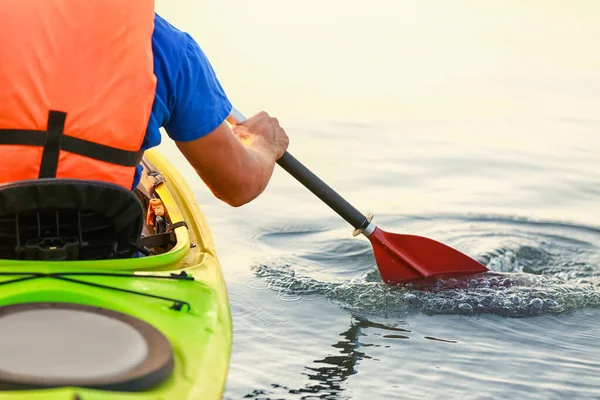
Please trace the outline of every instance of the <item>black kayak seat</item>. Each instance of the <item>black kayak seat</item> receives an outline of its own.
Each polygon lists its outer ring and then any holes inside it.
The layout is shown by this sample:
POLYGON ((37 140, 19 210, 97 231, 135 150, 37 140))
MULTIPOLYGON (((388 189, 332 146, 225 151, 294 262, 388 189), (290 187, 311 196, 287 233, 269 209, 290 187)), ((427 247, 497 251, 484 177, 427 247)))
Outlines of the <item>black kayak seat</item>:
POLYGON ((71 260, 89 260, 134 257, 139 248, 134 245, 141 234, 145 216, 143 207, 137 195, 132 191, 118 185, 100 181, 54 178, 48 178, 13 182, 0 185, 0 259, 9 259, 58 261, 71 260))

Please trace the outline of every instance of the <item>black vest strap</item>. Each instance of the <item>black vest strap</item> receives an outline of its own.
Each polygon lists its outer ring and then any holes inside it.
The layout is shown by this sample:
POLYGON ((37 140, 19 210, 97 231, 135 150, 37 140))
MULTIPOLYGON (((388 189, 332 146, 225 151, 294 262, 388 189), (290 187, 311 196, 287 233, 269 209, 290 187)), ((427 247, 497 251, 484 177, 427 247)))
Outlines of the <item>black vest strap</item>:
POLYGON ((62 141, 64 134, 64 130, 66 118, 66 113, 51 110, 49 113, 47 127, 46 135, 40 169, 39 174, 39 178, 55 178, 56 176, 62 141))
POLYGON ((98 160, 126 167, 135 167, 142 161, 143 151, 128 151, 88 141, 64 134, 64 128, 67 114, 59 111, 49 110, 47 130, 0 129, 0 145, 19 145, 40 146, 44 148, 40 170, 39 178, 51 178, 56 177, 59 156, 61 150, 98 160))

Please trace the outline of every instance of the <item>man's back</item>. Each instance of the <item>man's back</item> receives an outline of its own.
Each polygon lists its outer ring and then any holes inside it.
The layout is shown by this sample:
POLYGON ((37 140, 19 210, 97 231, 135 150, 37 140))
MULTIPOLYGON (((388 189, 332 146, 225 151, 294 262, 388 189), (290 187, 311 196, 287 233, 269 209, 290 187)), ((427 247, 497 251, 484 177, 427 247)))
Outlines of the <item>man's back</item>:
POLYGON ((62 177, 101 180, 131 187, 135 165, 140 157, 139 150, 144 138, 156 85, 151 54, 154 10, 152 1, 91 0, 86 2, 49 1, 45 2, 7 0, 0 3, 0 15, 8 16, 0 26, 0 149, 4 157, 0 165, 0 182, 7 182, 28 179, 62 177))

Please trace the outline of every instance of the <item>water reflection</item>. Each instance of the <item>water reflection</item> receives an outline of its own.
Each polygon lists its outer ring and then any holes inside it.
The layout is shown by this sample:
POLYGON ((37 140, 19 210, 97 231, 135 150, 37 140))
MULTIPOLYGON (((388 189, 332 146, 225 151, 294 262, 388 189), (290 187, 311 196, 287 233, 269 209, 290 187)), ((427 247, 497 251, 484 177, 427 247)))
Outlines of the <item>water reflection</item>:
POLYGON ((327 399, 339 399, 338 395, 344 391, 343 383, 351 376, 358 373, 358 364, 364 359, 374 359, 360 349, 371 347, 378 347, 382 345, 361 342, 360 338, 366 336, 365 329, 374 328, 395 332, 384 336, 385 338, 408 339, 409 337, 398 332, 408 333, 410 330, 374 322, 361 318, 353 317, 350 328, 339 335, 344 338, 331 346, 338 350, 339 354, 328 356, 322 359, 313 361, 318 366, 310 366, 304 367, 310 372, 305 374, 311 382, 303 389, 289 391, 294 394, 306 393, 319 394, 318 398, 327 399))

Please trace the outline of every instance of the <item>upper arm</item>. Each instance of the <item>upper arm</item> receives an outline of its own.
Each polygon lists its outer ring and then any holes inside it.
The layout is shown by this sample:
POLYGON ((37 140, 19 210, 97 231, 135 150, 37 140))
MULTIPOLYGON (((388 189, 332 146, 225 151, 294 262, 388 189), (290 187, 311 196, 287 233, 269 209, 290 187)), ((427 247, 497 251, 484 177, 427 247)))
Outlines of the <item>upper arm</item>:
MULTIPOLYGON (((216 196, 230 205, 239 206, 251 200, 262 191, 272 172, 272 165, 261 155, 241 143, 225 120, 231 111, 232 107, 208 59, 191 36, 179 31, 157 15, 153 43, 155 53, 155 72, 157 76, 157 92, 149 128, 156 133, 160 127, 164 127, 167 133, 175 142, 181 152, 196 170, 201 178, 216 196)), ((157 134, 156 141, 160 142, 160 133, 157 134)))

